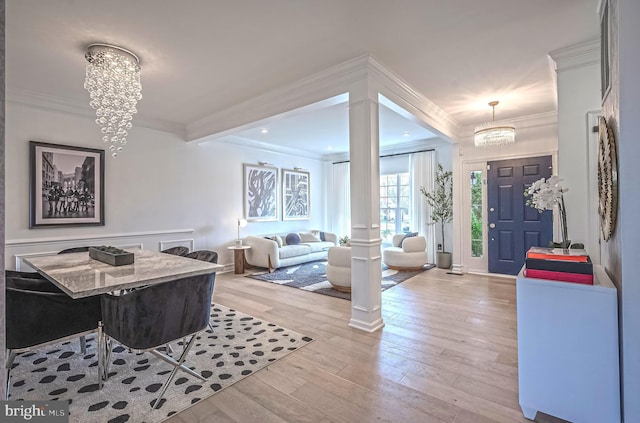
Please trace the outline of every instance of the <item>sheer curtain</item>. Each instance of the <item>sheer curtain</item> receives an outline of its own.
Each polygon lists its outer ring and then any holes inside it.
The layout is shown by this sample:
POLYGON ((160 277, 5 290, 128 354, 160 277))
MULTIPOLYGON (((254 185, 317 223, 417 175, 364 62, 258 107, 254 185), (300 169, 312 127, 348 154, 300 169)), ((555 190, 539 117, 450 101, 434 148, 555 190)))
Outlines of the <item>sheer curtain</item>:
POLYGON ((332 231, 339 237, 346 235, 351 236, 350 203, 350 162, 333 164, 332 187, 331 197, 332 199, 331 203, 333 209, 331 215, 333 220, 332 225, 332 231))
POLYGON ((411 215, 411 222, 413 231, 425 236, 427 247, 427 255, 429 263, 435 263, 436 242, 435 235, 434 224, 430 222, 430 217, 431 211, 424 196, 420 190, 422 186, 429 192, 433 191, 434 187, 434 178, 437 166, 436 161, 436 151, 426 151, 428 152, 413 153, 410 157, 411 193, 412 204, 411 215))

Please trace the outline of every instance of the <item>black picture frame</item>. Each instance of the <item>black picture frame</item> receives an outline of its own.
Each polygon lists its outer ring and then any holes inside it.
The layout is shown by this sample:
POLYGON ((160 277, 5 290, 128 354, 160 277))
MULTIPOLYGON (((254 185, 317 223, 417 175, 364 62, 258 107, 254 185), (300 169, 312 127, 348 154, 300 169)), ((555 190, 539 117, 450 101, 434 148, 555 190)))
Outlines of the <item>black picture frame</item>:
POLYGON ((30 209, 29 229, 75 226, 105 226, 104 176, 105 151, 98 149, 41 142, 30 141, 30 209))

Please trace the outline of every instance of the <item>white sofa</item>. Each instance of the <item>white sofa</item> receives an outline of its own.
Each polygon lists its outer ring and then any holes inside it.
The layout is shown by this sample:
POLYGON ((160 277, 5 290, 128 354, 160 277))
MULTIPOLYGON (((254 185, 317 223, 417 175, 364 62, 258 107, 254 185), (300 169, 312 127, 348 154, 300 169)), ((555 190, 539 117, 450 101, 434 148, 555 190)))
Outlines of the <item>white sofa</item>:
POLYGON ((427 261, 426 244, 426 239, 422 236, 416 236, 408 237, 404 234, 394 235, 392 242, 394 246, 386 248, 382 251, 383 255, 383 261, 390 269, 401 270, 418 270, 423 268, 427 261))
POLYGON ((296 232, 301 238, 301 242, 296 245, 286 245, 286 237, 289 233, 269 235, 267 236, 249 236, 245 238, 244 245, 252 247, 245 251, 246 262, 252 266, 267 268, 271 270, 279 268, 308 262, 318 260, 326 259, 328 250, 330 247, 338 245, 338 239, 336 235, 328 232, 312 231, 304 231, 300 232, 296 232), (276 236, 280 237, 282 244, 279 244, 276 236))

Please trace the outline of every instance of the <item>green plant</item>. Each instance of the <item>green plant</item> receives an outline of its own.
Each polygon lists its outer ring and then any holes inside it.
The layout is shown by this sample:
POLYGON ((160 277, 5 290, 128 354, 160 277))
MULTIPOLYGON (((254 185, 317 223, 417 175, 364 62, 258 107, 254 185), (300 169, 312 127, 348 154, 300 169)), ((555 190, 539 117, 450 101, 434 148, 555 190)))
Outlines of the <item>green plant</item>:
POLYGON ((428 192, 425 187, 421 187, 420 192, 425 196, 427 203, 431 208, 431 220, 435 223, 440 223, 441 227, 443 252, 446 251, 445 246, 444 225, 452 221, 453 213, 453 196, 452 171, 445 171, 439 162, 435 177, 434 189, 432 192, 428 192))
POLYGON ((348 235, 346 235, 344 236, 339 238, 339 244, 342 245, 346 245, 349 241, 350 239, 348 235))

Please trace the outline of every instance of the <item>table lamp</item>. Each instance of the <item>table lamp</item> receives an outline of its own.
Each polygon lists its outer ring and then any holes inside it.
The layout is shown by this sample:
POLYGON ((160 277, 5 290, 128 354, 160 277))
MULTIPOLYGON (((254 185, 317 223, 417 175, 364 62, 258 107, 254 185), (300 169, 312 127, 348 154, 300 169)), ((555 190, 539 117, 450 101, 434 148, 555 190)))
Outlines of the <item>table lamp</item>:
POLYGON ((237 218, 238 236, 236 242, 236 247, 241 247, 242 245, 242 241, 240 238, 240 228, 242 227, 246 227, 247 225, 247 220, 242 218, 237 218))

